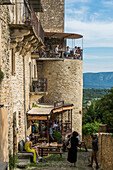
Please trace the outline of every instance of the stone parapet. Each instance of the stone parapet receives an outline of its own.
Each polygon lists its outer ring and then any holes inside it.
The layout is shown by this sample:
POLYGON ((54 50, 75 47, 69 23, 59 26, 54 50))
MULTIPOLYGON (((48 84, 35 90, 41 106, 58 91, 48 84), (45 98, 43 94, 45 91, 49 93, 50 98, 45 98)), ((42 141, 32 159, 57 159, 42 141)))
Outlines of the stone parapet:
POLYGON ((108 133, 100 133, 99 136, 98 144, 99 146, 98 156, 98 160, 101 165, 102 169, 107 170, 113 170, 113 135, 108 133))

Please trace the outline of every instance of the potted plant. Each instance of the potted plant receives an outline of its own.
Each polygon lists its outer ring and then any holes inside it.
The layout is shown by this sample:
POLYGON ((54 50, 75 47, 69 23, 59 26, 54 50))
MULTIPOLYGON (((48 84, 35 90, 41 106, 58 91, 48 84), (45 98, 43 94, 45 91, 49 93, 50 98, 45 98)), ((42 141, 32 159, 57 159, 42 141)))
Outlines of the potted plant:
POLYGON ((55 143, 56 142, 60 142, 60 141, 62 137, 61 133, 57 131, 54 131, 53 135, 55 143))
POLYGON ((4 73, 2 71, 0 67, 0 83, 2 81, 4 77, 4 73))

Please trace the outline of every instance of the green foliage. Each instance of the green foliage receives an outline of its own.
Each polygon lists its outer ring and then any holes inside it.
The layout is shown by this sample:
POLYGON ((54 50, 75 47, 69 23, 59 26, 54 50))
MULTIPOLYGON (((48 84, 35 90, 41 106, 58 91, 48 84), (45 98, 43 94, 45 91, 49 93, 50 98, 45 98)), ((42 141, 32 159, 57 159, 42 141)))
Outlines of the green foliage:
POLYGON ((83 105, 84 107, 87 106, 87 102, 90 101, 92 101, 94 99, 100 99, 105 95, 109 93, 109 90, 107 89, 95 89, 91 88, 93 89, 83 89, 83 105))
POLYGON ((54 139, 56 142, 60 141, 60 140, 62 136, 60 132, 56 131, 54 131, 53 135, 54 139))
POLYGON ((100 122, 102 122, 102 115, 99 113, 98 108, 99 110, 100 100, 93 100, 90 106, 88 107, 87 105, 86 110, 84 113, 83 118, 83 124, 90 123, 94 123, 95 121, 100 122))
POLYGON ((1 70, 0 68, 0 81, 4 78, 4 74, 1 70))
POLYGON ((14 170, 12 169, 16 168, 17 160, 17 153, 14 157, 14 154, 13 156, 10 149, 9 154, 9 170, 14 170))
POLYGON ((94 123, 95 121, 100 122, 104 124, 107 124, 107 128, 109 129, 113 129, 113 88, 109 89, 111 90, 108 90, 108 94, 104 95, 101 99, 97 100, 92 100, 91 104, 88 108, 88 106, 86 107, 86 111, 83 116, 83 125, 89 123, 94 123))
POLYGON ((98 131, 98 130, 100 123, 96 122, 94 123, 88 123, 83 125, 82 129, 82 133, 85 134, 90 134, 91 135, 93 133, 97 133, 98 131))

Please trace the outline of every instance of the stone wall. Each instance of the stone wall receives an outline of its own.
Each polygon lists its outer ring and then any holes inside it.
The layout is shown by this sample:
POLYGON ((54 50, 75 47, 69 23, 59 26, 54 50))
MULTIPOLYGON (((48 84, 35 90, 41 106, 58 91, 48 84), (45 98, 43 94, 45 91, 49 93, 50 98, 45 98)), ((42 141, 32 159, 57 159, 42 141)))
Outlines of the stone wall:
POLYGON ((92 147, 92 140, 91 136, 87 134, 88 135, 83 135, 82 137, 82 141, 84 141, 85 142, 88 149, 91 149, 92 147))
POLYGON ((6 108, 2 107, 4 108, 0 108, 0 162, 8 162, 9 158, 8 157, 8 122, 7 124, 8 120, 8 112, 7 108, 6 108))
POLYGON ((65 59, 64 61, 43 61, 43 74, 44 78, 47 78, 47 90, 48 94, 44 96, 44 102, 49 103, 53 103, 59 101, 64 101, 64 104, 74 104, 72 116, 73 121, 72 128, 74 130, 78 131, 81 136, 82 134, 82 97, 83 79, 83 62, 80 60, 65 59))
POLYGON ((40 18, 42 25, 44 29, 44 31, 51 32, 64 32, 64 0, 41 0, 43 9, 43 13, 39 14, 41 15, 40 18))
POLYGON ((1 115, 0 121, 1 119, 0 126, 1 131, 2 129, 2 134, 0 131, 0 150, 0 154, 3 156, 0 156, 1 160, 0 161, 8 161, 8 158, 5 157, 8 157, 8 142, 7 144, 8 138, 8 125, 9 117, 8 113, 10 109, 10 101, 11 97, 10 88, 10 82, 11 78, 10 73, 11 70, 10 69, 11 62, 10 57, 10 36, 9 25, 10 19, 9 14, 9 10, 7 6, 0 6, 0 65, 1 69, 4 73, 4 78, 0 84, 0 104, 3 104, 4 106, 3 110, 0 110, 0 117, 1 115), (4 109, 7 108, 7 111, 4 109))
POLYGON ((100 133, 99 136, 98 145, 99 145, 98 160, 101 165, 102 169, 107 170, 113 170, 113 138, 112 134, 104 133, 100 133))

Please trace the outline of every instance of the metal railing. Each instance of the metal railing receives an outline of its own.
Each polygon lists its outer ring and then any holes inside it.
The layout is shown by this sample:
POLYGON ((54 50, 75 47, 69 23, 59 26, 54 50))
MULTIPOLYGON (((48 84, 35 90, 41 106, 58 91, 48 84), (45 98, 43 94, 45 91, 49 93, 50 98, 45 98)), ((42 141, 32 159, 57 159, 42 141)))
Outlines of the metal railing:
POLYGON ((83 60, 83 52, 80 54, 75 53, 77 54, 73 54, 73 52, 70 52, 70 54, 66 54, 66 52, 64 51, 61 52, 61 51, 57 53, 56 53, 52 51, 48 51, 50 50, 43 52, 44 51, 39 52, 39 58, 55 58, 68 59, 74 59, 83 60))
POLYGON ((47 79, 45 78, 39 78, 39 79, 35 81, 35 80, 32 81, 32 85, 30 89, 30 92, 47 92, 47 79))
POLYGON ((22 2, 17 2, 19 3, 15 3, 15 6, 12 6, 11 9, 11 23, 16 24, 25 24, 32 25, 32 28, 33 26, 35 32, 42 40, 44 43, 44 31, 43 29, 40 21, 38 21, 38 19, 32 6, 33 5, 28 6, 27 4, 22 2))
POLYGON ((31 19, 30 20, 33 27, 36 33, 42 40, 44 43, 44 30, 43 29, 40 21, 38 21, 37 17, 31 5, 31 19))

